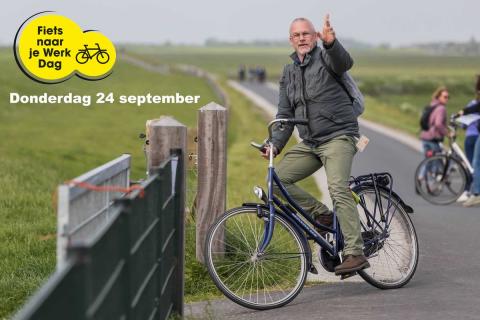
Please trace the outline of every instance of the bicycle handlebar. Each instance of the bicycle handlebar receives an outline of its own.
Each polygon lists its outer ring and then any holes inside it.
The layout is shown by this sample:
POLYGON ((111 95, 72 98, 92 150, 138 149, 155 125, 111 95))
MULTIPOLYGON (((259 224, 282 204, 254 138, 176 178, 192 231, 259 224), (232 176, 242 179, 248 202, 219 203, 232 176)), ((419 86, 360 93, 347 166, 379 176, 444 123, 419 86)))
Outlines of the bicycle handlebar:
POLYGON ((268 129, 269 135, 268 139, 262 144, 257 143, 252 141, 250 146, 252 146, 263 152, 265 149, 266 143, 271 140, 272 136, 272 126, 276 123, 280 123, 280 130, 283 130, 283 125, 288 124, 286 123, 296 125, 298 124, 303 125, 308 125, 308 119, 292 118, 279 118, 281 119, 276 119, 271 121, 268 125, 268 129))
POLYGON ((265 143, 262 144, 256 143, 252 141, 250 142, 251 146, 259 150, 260 151, 264 152, 265 148, 265 143))
POLYGON ((281 119, 276 119, 271 121, 268 125, 269 136, 268 140, 271 140, 272 136, 272 127, 276 122, 280 123, 280 130, 283 130, 283 125, 287 124, 287 123, 295 125, 300 124, 304 125, 308 125, 308 119, 290 118, 279 118, 281 119))

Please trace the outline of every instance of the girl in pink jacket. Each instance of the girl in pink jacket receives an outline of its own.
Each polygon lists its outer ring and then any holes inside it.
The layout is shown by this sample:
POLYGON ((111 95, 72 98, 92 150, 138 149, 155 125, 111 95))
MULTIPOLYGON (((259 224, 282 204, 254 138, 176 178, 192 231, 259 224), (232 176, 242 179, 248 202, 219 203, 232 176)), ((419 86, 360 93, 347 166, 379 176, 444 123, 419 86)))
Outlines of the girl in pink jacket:
POLYGON ((448 133, 447 122, 447 116, 446 105, 449 99, 449 95, 448 91, 446 87, 440 87, 433 93, 432 97, 432 101, 430 105, 431 108, 434 108, 430 115, 429 120, 429 130, 420 132, 420 137, 423 143, 423 148, 426 155, 432 152, 437 152, 441 151, 440 143, 448 133))

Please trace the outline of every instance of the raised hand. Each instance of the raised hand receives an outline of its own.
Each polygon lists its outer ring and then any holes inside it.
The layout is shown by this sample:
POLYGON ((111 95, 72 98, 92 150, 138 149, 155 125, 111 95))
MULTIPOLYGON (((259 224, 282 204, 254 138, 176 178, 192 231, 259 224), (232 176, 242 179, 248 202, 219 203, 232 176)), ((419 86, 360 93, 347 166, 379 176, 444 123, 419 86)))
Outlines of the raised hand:
POLYGON ((317 37, 325 43, 323 44, 329 45, 333 43, 336 37, 335 38, 335 33, 333 29, 330 24, 330 18, 329 14, 326 14, 324 21, 323 27, 321 32, 317 32, 317 37))

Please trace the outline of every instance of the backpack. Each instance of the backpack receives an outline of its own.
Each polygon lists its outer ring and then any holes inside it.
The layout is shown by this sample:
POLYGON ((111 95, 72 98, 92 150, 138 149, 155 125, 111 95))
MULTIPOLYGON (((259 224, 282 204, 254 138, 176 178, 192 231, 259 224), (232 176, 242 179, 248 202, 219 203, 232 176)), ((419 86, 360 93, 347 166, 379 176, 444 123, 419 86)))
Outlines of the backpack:
POLYGON ((323 57, 320 52, 320 58, 322 62, 326 69, 329 73, 338 83, 348 95, 351 101, 353 106, 353 110, 356 117, 360 116, 364 112, 365 104, 364 97, 358 87, 354 80, 348 72, 344 72, 341 77, 334 73, 331 69, 325 62, 323 57))
POLYGON ((438 105, 430 106, 432 105, 428 105, 424 107, 420 120, 420 124, 421 130, 426 131, 428 131, 430 127, 430 117, 432 113, 434 110, 438 105))

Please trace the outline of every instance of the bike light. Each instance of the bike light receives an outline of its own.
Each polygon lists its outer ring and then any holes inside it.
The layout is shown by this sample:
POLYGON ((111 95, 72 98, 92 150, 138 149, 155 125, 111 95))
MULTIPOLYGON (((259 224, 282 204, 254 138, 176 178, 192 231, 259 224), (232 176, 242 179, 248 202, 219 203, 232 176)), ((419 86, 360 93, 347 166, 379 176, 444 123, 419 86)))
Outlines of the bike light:
POLYGON ((254 192, 257 197, 261 200, 264 200, 262 199, 263 197, 263 191, 261 187, 255 186, 254 187, 254 192))

